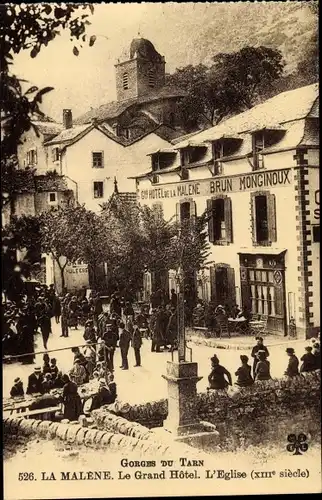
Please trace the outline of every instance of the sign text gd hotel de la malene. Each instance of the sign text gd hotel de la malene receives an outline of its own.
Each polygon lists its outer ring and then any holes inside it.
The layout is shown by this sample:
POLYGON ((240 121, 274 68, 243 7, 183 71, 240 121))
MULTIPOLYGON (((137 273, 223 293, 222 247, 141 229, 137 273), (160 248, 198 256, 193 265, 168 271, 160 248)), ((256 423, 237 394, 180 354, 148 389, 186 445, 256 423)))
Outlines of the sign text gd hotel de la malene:
POLYGON ((150 189, 139 190, 139 197, 143 200, 154 199, 162 199, 179 198, 189 196, 209 196, 219 194, 225 194, 233 192, 240 192, 249 191, 255 189, 264 189, 272 187, 279 187, 291 185, 291 169, 282 169, 282 170, 259 172, 247 174, 243 174, 232 176, 222 177, 191 182, 174 183, 164 184, 163 186, 150 189))

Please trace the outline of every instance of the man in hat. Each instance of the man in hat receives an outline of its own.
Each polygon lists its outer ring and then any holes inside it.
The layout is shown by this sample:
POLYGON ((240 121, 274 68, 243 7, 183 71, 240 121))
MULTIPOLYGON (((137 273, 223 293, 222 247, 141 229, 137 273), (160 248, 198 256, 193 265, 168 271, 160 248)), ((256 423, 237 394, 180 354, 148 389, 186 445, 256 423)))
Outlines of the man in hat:
POLYGON ((303 362, 300 368, 300 373, 307 372, 309 372, 315 370, 315 364, 316 360, 315 357, 312 352, 313 348, 312 346, 309 346, 305 347, 305 349, 306 353, 299 359, 303 362))
POLYGON ((121 352, 122 364, 120 368, 124 370, 128 370, 128 357, 127 359, 130 342, 131 339, 130 334, 125 328, 124 322, 120 322, 119 326, 120 330, 119 343, 120 350, 121 352))
POLYGON ((20 378, 18 377, 14 379, 14 384, 11 389, 10 394, 11 397, 20 397, 24 396, 24 393, 23 384, 20 378))
POLYGON ((263 338, 259 336, 256 337, 257 344, 252 348, 251 355, 254 359, 253 364, 253 373, 254 377, 255 375, 256 366, 258 362, 258 358, 257 353, 260 351, 264 351, 265 353, 265 357, 268 358, 269 356, 269 352, 267 348, 264 344, 263 342, 263 338))
POLYGON ((257 361, 255 366, 254 375, 254 380, 257 381, 269 380, 271 378, 270 371, 270 364, 268 360, 267 359, 266 351, 264 349, 260 349, 256 354, 257 361))
POLYGON ((134 352, 136 362, 135 367, 140 367, 141 365, 141 355, 140 351, 142 344, 142 340, 141 333, 136 323, 134 323, 133 328, 133 332, 131 341, 134 352))
POLYGON ((286 352, 289 357, 289 360, 287 368, 284 374, 287 376, 291 377, 298 376, 299 374, 299 361, 297 357, 295 356, 295 352, 293 348, 292 349, 291 347, 286 349, 286 352))
POLYGON ((313 345, 313 349, 312 354, 314 355, 315 359, 315 370, 321 369, 321 361, 320 344, 318 343, 316 343, 313 345))
POLYGON ((107 323, 105 332, 103 334, 102 340, 104 341, 105 345, 106 359, 107 365, 110 371, 114 371, 114 355, 117 344, 118 339, 118 335, 116 334, 112 324, 108 324, 107 323))
POLYGON ((68 313, 69 315, 68 306, 68 300, 66 297, 62 300, 61 305, 61 330, 62 332, 61 337, 68 337, 68 313))
POLYGON ((234 374, 237 376, 236 386, 237 385, 241 387, 244 387, 252 385, 254 381, 251 375, 251 367, 248 363, 248 356, 244 355, 241 355, 240 357, 241 363, 241 365, 234 374))
MULTIPOLYGON (((81 365, 80 360, 81 359, 77 358, 74 360, 74 364, 69 374, 70 380, 79 386, 87 382, 88 382, 88 374, 86 370, 82 364, 81 365)), ((87 359, 86 362, 87 364, 87 359)))
POLYGON ((114 401, 112 401, 113 398, 104 378, 103 378, 99 380, 99 388, 97 394, 93 397, 91 406, 90 411, 97 409, 104 405, 109 404, 110 404, 114 401))
POLYGON ((220 365, 219 359, 215 353, 211 360, 212 368, 211 372, 208 377, 210 389, 227 389, 228 385, 232 385, 232 378, 230 373, 227 369, 220 365))
POLYGON ((42 371, 40 366, 38 366, 34 368, 34 372, 28 377, 28 384, 26 393, 29 394, 33 394, 38 393, 42 394, 44 393, 43 386, 43 376, 42 371))
POLYGON ((92 319, 88 319, 85 324, 85 330, 83 336, 83 337, 86 343, 88 341, 94 344, 95 342, 96 344, 96 333, 92 319))

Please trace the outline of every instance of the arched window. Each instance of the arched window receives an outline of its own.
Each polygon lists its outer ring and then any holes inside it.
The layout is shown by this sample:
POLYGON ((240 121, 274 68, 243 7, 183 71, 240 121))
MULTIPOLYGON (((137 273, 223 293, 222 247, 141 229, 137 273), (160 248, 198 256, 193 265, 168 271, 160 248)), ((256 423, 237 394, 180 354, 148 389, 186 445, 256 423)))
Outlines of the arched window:
POLYGON ((123 88, 124 90, 128 90, 129 86, 128 78, 128 74, 126 71, 123 75, 123 88))
POLYGON ((149 87, 153 88, 155 85, 155 76, 154 71, 151 67, 151 69, 149 69, 148 74, 148 79, 149 87))

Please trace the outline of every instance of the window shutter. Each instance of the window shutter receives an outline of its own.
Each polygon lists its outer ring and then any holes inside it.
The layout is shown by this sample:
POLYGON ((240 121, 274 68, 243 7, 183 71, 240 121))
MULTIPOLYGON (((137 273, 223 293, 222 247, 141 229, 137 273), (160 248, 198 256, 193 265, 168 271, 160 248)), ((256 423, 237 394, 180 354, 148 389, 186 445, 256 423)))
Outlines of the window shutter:
POLYGON ((268 226, 269 240, 273 242, 277 242, 276 218, 276 206, 275 195, 273 194, 268 194, 267 197, 268 222, 268 226))
POLYGON ((248 309, 248 311, 251 311, 251 301, 250 286, 248 280, 248 276, 247 269, 241 266, 240 267, 240 275, 241 295, 242 307, 244 307, 248 309))
POLYGON ((256 206, 255 201, 256 193, 251 193, 250 206, 251 204, 251 223, 252 241, 255 246, 257 244, 256 231, 256 206))
POLYGON ((226 237, 226 241, 230 243, 234 242, 233 241, 232 224, 232 205, 231 198, 228 197, 224 199, 224 213, 225 221, 226 237))
POLYGON ((196 206, 196 202, 192 200, 190 202, 190 217, 191 221, 195 222, 196 221, 197 211, 196 206))
POLYGON ((34 164, 37 165, 37 149, 35 149, 34 152, 34 164))
POLYGON ((176 220, 177 224, 180 224, 181 220, 180 213, 180 203, 176 203, 176 220))
POLYGON ((211 297, 211 301, 215 303, 216 305, 216 285, 215 272, 215 268, 216 267, 212 266, 210 268, 210 285, 211 297))
POLYGON ((232 306, 236 304, 236 297, 235 278, 235 272, 234 268, 227 268, 227 274, 228 302, 230 306, 232 306))
POLYGON ((209 242, 214 243, 214 227, 213 208, 213 200, 209 199, 208 201, 207 199, 207 206, 208 226, 208 236, 209 242))

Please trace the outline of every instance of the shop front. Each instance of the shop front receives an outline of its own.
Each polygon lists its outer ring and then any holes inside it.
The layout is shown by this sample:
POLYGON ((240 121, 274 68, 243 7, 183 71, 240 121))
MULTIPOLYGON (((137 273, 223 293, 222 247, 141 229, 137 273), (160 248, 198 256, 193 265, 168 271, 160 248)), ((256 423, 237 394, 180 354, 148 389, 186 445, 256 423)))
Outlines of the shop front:
POLYGON ((257 253, 255 254, 239 252, 240 266, 241 299, 243 307, 247 308, 252 314, 264 315, 268 317, 267 330, 273 333, 277 333, 285 335, 287 332, 286 299, 285 276, 285 249, 279 253, 275 254, 265 254, 257 253))

